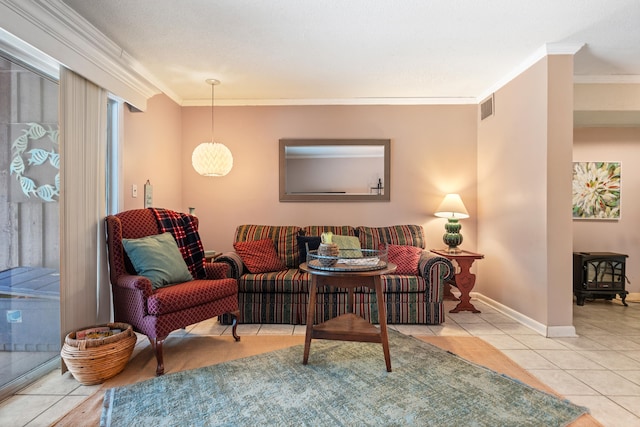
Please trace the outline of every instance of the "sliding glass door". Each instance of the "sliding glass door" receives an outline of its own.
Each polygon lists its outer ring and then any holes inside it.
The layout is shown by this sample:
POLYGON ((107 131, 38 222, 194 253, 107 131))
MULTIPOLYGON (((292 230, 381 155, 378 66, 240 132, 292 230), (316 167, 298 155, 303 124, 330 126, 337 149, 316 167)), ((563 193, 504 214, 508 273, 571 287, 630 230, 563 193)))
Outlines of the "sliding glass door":
POLYGON ((58 83, 0 55, 0 398, 15 391, 23 382, 38 376, 45 370, 56 367, 60 349, 60 255, 59 222, 60 155, 58 139, 58 83))

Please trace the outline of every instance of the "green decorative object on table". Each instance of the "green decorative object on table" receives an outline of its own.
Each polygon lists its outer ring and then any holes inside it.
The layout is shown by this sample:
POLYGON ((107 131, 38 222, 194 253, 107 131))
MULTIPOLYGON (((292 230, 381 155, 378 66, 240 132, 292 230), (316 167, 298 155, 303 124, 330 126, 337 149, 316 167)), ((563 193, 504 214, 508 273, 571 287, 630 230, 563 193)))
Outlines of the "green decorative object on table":
POLYGON ((448 218, 448 222, 445 224, 445 228, 446 232, 443 236, 443 241, 449 248, 458 246, 462 243, 463 239, 462 235, 460 234, 461 226, 459 222, 458 218, 448 218))

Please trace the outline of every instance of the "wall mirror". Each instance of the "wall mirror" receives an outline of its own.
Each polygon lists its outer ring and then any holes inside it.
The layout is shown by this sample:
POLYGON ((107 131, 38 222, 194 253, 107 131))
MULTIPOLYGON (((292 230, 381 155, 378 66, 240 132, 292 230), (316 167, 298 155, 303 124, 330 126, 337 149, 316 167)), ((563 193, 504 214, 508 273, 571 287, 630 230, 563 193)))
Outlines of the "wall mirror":
POLYGON ((390 201, 390 140, 386 139, 281 139, 279 145, 279 191, 280 201, 304 201, 308 202, 331 201, 390 201))

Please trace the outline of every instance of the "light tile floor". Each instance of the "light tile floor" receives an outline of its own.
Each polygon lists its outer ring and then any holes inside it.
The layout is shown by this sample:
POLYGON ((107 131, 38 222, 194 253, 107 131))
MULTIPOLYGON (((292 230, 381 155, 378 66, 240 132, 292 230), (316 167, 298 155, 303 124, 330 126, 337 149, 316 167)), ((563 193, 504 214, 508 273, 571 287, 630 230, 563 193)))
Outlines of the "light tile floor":
MULTIPOLYGON (((466 312, 452 314, 447 312, 457 304, 446 300, 446 322, 438 326, 389 325, 400 332, 412 335, 442 335, 477 336, 493 345, 541 380, 575 403, 589 407, 593 416, 606 426, 640 426, 640 302, 629 302, 629 307, 625 307, 618 301, 587 301, 583 307, 574 306, 574 322, 579 338, 546 338, 477 300, 473 300, 474 305, 483 312, 477 314, 466 312)), ((7 427, 22 426, 47 426, 73 408, 96 390, 98 386, 82 386, 68 373, 63 376, 58 369, 0 403, 0 425, 7 427)), ((274 335, 305 334, 304 326, 251 324, 238 326, 239 335, 274 335)), ((181 339, 193 334, 230 334, 229 328, 209 320, 175 333, 169 339, 181 339)), ((136 347, 137 352, 148 346, 148 340, 140 339, 136 347)))

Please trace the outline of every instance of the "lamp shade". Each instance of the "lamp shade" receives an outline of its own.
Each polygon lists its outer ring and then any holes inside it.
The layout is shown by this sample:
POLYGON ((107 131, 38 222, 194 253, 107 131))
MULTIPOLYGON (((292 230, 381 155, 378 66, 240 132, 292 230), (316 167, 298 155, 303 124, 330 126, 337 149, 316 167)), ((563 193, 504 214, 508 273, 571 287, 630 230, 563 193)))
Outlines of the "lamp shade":
POLYGON ((233 157, 231 152, 224 144, 213 142, 205 142, 198 145, 194 150, 192 154, 192 166, 200 175, 207 176, 224 176, 228 174, 232 168, 233 164, 233 157))
POLYGON ((435 213, 435 216, 439 217, 448 218, 453 217, 461 219, 468 218, 470 217, 459 194, 447 194, 435 213))

